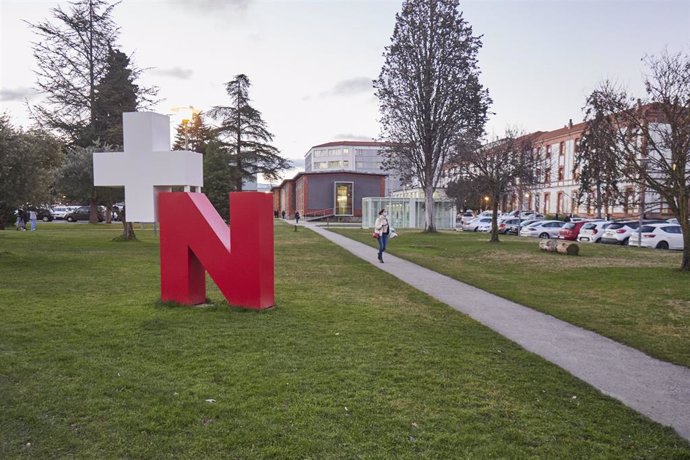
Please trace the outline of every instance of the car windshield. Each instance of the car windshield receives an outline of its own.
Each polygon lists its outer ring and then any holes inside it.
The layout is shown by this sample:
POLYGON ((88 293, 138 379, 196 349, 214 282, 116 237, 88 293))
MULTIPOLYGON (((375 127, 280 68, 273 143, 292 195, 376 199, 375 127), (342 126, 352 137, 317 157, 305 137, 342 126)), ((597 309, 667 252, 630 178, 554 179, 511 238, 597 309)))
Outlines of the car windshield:
POLYGON ((588 223, 584 225, 583 228, 584 229, 588 230, 596 228, 596 224, 594 223, 588 223))
POLYGON ((563 229, 572 229, 576 227, 576 224, 574 223, 566 223, 563 227, 563 229))
POLYGON ((641 233, 649 233, 654 231, 655 227, 653 226, 646 225, 641 227, 640 230, 641 233))
POLYGON ((479 221, 482 223, 487 223, 491 222, 492 219, 490 218, 483 218, 479 221))
POLYGON ((611 224, 608 228, 609 230, 613 230, 621 228, 626 225, 622 223, 613 223, 615 224, 611 224))

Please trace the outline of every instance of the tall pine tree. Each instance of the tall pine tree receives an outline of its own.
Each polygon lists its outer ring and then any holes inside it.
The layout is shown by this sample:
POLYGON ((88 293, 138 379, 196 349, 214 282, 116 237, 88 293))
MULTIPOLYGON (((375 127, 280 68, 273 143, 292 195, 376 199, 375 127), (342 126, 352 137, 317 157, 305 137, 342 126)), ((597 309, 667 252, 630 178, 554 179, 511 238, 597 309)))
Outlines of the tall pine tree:
POLYGON ((130 59, 126 54, 116 49, 110 48, 108 54, 106 71, 96 87, 96 97, 94 103, 94 126, 96 135, 100 138, 100 143, 112 146, 121 146, 123 142, 122 113, 127 112, 137 111, 139 87, 134 83, 136 75, 130 64, 130 59))
POLYGON ((278 149, 269 144, 273 139, 273 135, 269 132, 260 112, 251 106, 248 91, 251 84, 246 75, 240 74, 226 84, 226 91, 231 100, 231 106, 216 106, 209 112, 210 116, 216 119, 220 119, 220 126, 214 129, 220 140, 228 162, 236 171, 235 178, 235 189, 241 191, 243 180, 247 179, 252 180, 260 173, 270 180, 278 179, 280 172, 291 167, 291 163, 281 156, 278 149))
POLYGON ((176 134, 173 147, 174 150, 187 150, 205 154, 209 143, 216 138, 211 128, 205 124, 202 113, 197 112, 192 114, 191 120, 184 121, 179 124, 176 129, 176 134))
POLYGON ((98 136, 95 130, 96 108, 96 89, 99 82, 106 72, 108 67, 109 46, 116 41, 119 30, 112 18, 112 11, 116 4, 103 0, 80 0, 69 4, 67 11, 58 6, 52 10, 54 18, 52 22, 48 20, 30 25, 36 34, 38 39, 33 43, 33 53, 37 63, 37 86, 40 92, 46 95, 46 103, 32 108, 35 119, 43 126, 57 131, 66 137, 73 144, 84 146, 91 145, 98 136))

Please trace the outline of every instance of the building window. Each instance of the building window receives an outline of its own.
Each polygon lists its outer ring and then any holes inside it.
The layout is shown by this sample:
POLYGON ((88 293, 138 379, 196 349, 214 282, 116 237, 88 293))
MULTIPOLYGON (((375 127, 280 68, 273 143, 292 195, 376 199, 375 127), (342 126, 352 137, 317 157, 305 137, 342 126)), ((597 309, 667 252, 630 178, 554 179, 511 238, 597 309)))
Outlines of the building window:
POLYGON ((565 141, 561 141, 559 145, 559 156, 564 156, 565 154, 565 141))
POLYGON ((353 215, 353 182, 335 182, 335 215, 353 215))
POLYGON ((574 181, 576 181, 579 179, 579 175, 577 166, 575 166, 572 171, 572 176, 574 181))
POLYGON ((543 213, 545 214, 549 213, 550 209, 550 193, 544 193, 543 213))
POLYGON ((575 138, 574 143, 574 153, 578 153, 580 149, 580 138, 575 138))
POLYGON ((344 148, 343 151, 344 154, 348 154, 349 153, 349 149, 348 148, 344 148))
POLYGON ((551 182, 551 171, 550 167, 547 167, 547 168, 544 175, 544 181, 547 185, 548 184, 551 182))
POLYGON ((564 168, 563 166, 559 166, 558 171, 558 181, 563 181, 564 179, 564 168))
POLYGON ((563 212, 563 192, 558 192, 557 197, 556 209, 556 213, 559 214, 563 212))
POLYGON ((328 168, 331 169, 336 169, 340 168, 340 161, 329 161, 328 164, 328 168))
POLYGON ((328 167, 328 162, 319 162, 315 165, 320 169, 327 169, 328 167))
POLYGON ((343 168, 349 168, 349 160, 343 160, 342 163, 343 168))

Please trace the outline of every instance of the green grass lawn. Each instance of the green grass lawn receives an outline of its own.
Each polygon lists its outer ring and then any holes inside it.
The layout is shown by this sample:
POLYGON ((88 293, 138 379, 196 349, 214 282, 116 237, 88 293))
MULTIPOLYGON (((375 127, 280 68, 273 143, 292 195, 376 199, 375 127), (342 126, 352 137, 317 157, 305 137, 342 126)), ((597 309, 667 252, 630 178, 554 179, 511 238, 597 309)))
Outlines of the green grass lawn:
MULTIPOLYGON (((140 242, 118 243, 109 241, 120 232, 118 226, 43 224, 36 233, 7 231, 0 233, 0 458, 525 458, 690 458, 690 445, 668 428, 661 427, 448 307, 437 302, 303 228, 296 232, 281 223, 276 228, 276 280, 277 308, 263 313, 230 310, 214 286, 209 286, 210 307, 197 309, 159 304, 158 243, 149 231, 139 231, 140 242)), ((413 236, 404 234, 398 241, 410 241, 413 236)))
MULTIPOLYGON (((387 249, 391 253, 441 273, 591 330, 638 349, 658 358, 690 367, 690 274, 677 271, 682 255, 676 251, 665 251, 595 244, 580 244, 580 255, 576 257, 538 251, 538 239, 503 235, 499 244, 488 243, 489 235, 480 233, 446 232, 431 234, 415 231, 401 231, 401 237, 393 240, 387 249)), ((370 231, 359 229, 333 229, 339 233, 374 246, 370 231)))

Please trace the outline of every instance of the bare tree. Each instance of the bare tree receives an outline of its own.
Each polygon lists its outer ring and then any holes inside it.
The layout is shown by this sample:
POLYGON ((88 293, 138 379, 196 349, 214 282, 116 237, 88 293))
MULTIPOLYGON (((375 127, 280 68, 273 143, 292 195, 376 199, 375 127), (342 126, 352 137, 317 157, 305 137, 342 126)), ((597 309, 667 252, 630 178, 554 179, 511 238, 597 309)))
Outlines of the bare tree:
POLYGON ((690 224, 689 220, 690 179, 690 54, 671 54, 665 52, 659 56, 646 57, 644 61, 649 68, 645 80, 646 98, 642 100, 630 96, 626 90, 602 86, 602 107, 615 122, 615 154, 626 179, 637 184, 643 190, 648 189, 658 194, 660 199, 672 212, 682 227, 684 248, 681 266, 681 271, 690 271, 690 224))
POLYGON ((602 207, 608 208, 616 203, 620 197, 619 180, 621 176, 621 169, 617 161, 615 139, 616 126, 615 119, 607 111, 607 95, 615 93, 615 85, 606 80, 588 96, 584 108, 586 125, 575 158, 576 168, 580 169, 580 198, 586 193, 591 196, 591 191, 594 190, 594 206, 597 212, 597 218, 602 218, 602 207))
POLYGON ((490 196, 492 200, 492 217, 491 242, 499 242, 498 229, 498 204, 501 196, 509 191, 523 188, 535 183, 538 169, 539 155, 533 144, 540 133, 535 133, 527 135, 520 135, 514 130, 507 130, 503 138, 491 142, 479 148, 472 148, 460 147, 457 161, 461 172, 461 177, 476 185, 481 192, 490 196))
POLYGON ((460 137, 469 141, 481 137, 487 117, 488 108, 491 101, 486 90, 480 85, 477 58, 482 38, 472 35, 472 28, 464 19, 458 8, 458 0, 406 0, 400 13, 396 15, 396 23, 390 45, 384 51, 385 61, 378 79, 374 83, 380 106, 382 129, 382 137, 391 142, 391 147, 384 149, 385 167, 400 172, 404 182, 420 184, 425 194, 425 231, 435 231, 433 216, 434 205, 433 194, 444 172, 445 166, 460 137))

